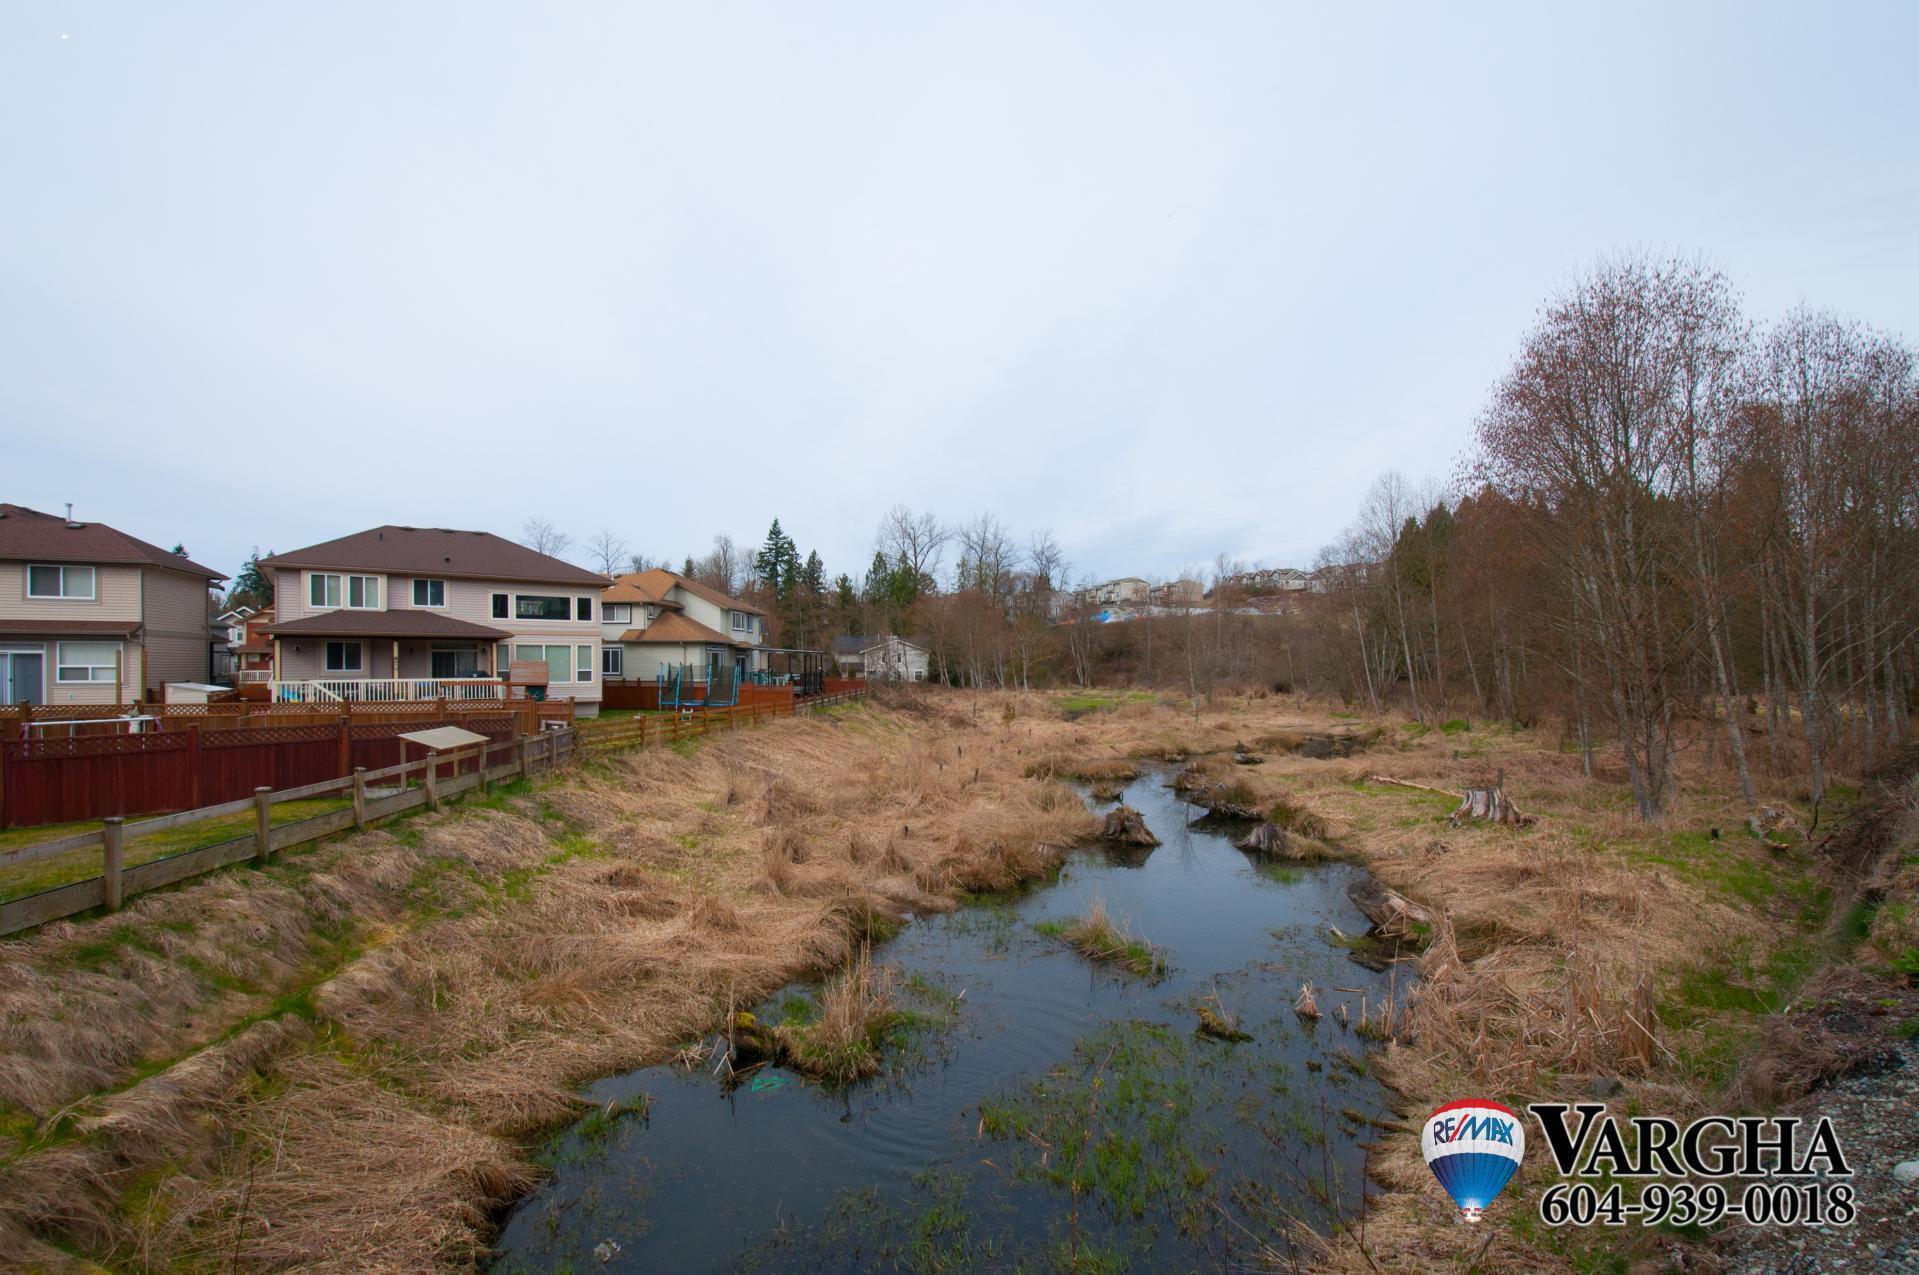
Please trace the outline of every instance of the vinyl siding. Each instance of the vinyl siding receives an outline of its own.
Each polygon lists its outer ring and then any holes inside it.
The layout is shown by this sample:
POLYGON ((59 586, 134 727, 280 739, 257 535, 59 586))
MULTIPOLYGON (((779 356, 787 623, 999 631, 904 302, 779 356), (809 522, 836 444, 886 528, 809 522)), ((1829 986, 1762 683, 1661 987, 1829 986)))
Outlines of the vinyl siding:
POLYGON ((146 686, 152 698, 162 698, 165 683, 184 681, 206 682, 210 675, 210 640, 207 618, 207 589, 204 580, 165 570, 152 570, 144 573, 144 636, 147 647, 146 686))
POLYGON ((0 620, 59 620, 138 621, 142 619, 141 608, 140 567, 125 565, 96 565, 96 596, 94 600, 28 599, 26 595, 28 563, 20 561, 0 561, 0 620))

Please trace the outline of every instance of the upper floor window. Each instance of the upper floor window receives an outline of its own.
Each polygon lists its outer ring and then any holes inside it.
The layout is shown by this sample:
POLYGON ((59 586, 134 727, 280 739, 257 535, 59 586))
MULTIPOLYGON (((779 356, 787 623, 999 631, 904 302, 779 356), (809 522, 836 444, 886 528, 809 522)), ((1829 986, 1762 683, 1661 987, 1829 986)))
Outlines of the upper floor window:
POLYGON ((524 620, 571 620, 571 600, 568 596, 528 595, 515 595, 515 617, 524 620))
POLYGON ((442 579, 421 579, 417 578, 412 581, 413 606, 417 608, 441 608, 445 606, 446 581, 442 579))
POLYGON ((510 605, 510 596, 505 593, 492 593, 491 598, 491 613, 493 618, 500 619, 509 619, 510 605))
POLYGON ((607 623, 628 624, 632 622, 632 605, 627 603, 606 604, 603 617, 607 623))
POLYGON ((735 631, 751 631, 754 627, 753 616, 749 613, 741 611, 731 611, 731 628, 735 631))
POLYGON ((315 573, 309 576, 309 606, 317 610, 338 609, 344 606, 349 609, 381 609, 381 576, 315 573))
POLYGON ((92 600, 96 598, 96 569, 88 566, 31 565, 28 569, 27 595, 31 598, 92 600))
POLYGON ((591 597, 582 596, 577 599, 577 605, 576 618, 581 621, 590 621, 593 617, 593 601, 591 597))

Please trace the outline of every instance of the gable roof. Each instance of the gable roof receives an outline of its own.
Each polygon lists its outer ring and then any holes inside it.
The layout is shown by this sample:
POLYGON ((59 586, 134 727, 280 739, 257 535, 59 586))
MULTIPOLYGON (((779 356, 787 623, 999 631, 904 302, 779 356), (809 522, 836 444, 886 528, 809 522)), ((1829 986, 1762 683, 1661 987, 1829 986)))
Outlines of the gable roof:
POLYGON ((101 523, 69 523, 67 519, 10 503, 0 503, 0 559, 74 563, 127 564, 159 567, 218 581, 226 576, 172 552, 101 523))
POLYGON ((619 641, 623 643, 702 643, 749 647, 753 644, 735 641, 677 611, 669 611, 644 628, 630 629, 621 634, 619 641))
POLYGON ((386 525, 262 559, 260 565, 272 568, 317 568, 376 571, 410 575, 543 582, 604 587, 608 578, 488 532, 386 525))
POLYGON ((638 601, 663 603, 670 588, 678 587, 719 607, 763 616, 767 613, 759 607, 730 596, 683 575, 659 567, 641 572, 623 574, 615 578, 614 586, 602 596, 605 601, 638 601), (615 591, 633 590, 635 596, 613 596, 615 591))

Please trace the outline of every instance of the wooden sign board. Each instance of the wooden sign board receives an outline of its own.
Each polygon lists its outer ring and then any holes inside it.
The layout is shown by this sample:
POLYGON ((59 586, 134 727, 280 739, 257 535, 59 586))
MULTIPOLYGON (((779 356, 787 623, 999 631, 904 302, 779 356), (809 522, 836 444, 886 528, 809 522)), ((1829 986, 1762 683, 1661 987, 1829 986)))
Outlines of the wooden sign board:
POLYGON ((544 660, 534 661, 513 660, 509 664, 509 672, 508 679, 510 684, 524 686, 546 686, 549 681, 549 666, 544 660))

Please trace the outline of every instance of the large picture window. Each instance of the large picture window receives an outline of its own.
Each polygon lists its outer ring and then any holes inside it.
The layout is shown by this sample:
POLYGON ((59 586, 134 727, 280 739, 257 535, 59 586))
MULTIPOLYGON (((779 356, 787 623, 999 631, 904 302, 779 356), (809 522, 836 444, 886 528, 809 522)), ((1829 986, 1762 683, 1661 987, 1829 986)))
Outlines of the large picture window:
POLYGON ((513 658, 518 661, 544 661, 548 667, 549 684, 573 681, 572 646, 564 644, 545 645, 523 644, 515 646, 513 658))
POLYGON ((327 641, 325 645, 325 658, 324 667, 327 672, 355 673, 364 671, 364 645, 357 641, 327 641))
POLYGON ((90 566, 36 565, 29 565, 27 590, 28 598, 46 599, 94 600, 96 596, 96 570, 90 566))
POLYGON ((515 595, 516 618, 524 620, 568 620, 572 618, 571 598, 561 595, 515 595))
POLYGON ((60 683, 114 683, 120 645, 112 642, 58 642, 56 646, 56 681, 60 683))

